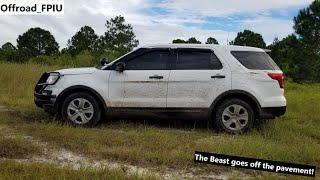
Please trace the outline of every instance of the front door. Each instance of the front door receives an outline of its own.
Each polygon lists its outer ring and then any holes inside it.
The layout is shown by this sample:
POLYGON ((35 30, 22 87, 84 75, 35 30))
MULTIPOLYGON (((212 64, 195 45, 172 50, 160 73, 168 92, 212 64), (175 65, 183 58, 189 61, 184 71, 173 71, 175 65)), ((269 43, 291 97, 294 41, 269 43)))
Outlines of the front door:
POLYGON ((130 107, 134 108, 138 107, 149 108, 166 108, 166 98, 167 94, 168 82, 170 71, 167 66, 167 62, 170 56, 170 51, 167 49, 150 49, 139 55, 130 59, 127 59, 124 61, 125 65, 125 70, 122 72, 112 71, 110 75, 109 84, 109 91, 110 105, 113 107, 130 107))

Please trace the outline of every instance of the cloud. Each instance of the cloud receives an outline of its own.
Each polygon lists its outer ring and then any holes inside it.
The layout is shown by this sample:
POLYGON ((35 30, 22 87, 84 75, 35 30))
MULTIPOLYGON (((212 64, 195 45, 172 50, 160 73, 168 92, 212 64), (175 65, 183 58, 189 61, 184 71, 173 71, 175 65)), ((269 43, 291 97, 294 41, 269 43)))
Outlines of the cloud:
POLYGON ((266 42, 270 43, 276 37, 283 37, 293 32, 292 27, 292 19, 285 19, 272 16, 274 11, 285 13, 288 8, 293 7, 305 7, 312 0, 292 0, 288 1, 270 0, 230 0, 226 1, 210 0, 125 0, 96 0, 94 1, 82 0, 73 1, 69 0, 65 0, 65 15, 61 17, 47 16, 1 16, 0 21, 1 32, 0 35, 0 45, 8 41, 16 44, 17 37, 32 27, 40 27, 49 30, 55 37, 61 48, 66 47, 67 40, 73 36, 82 26, 87 25, 92 26, 98 35, 102 35, 105 31, 105 20, 120 14, 125 17, 127 22, 132 25, 141 45, 156 43, 170 43, 173 39, 178 38, 187 39, 194 36, 203 42, 210 36, 215 37, 222 44, 226 44, 227 40, 231 40, 235 37, 237 32, 247 28, 258 32, 263 35, 266 42), (219 22, 209 22, 208 17, 220 17, 219 22))
POLYGON ((191 37, 195 37, 204 43, 205 43, 208 37, 214 37, 218 40, 220 44, 227 44, 228 36, 230 41, 230 37, 235 37, 236 33, 234 32, 229 32, 221 30, 205 30, 189 27, 187 27, 182 25, 178 25, 164 24, 156 23, 154 24, 138 26, 135 26, 135 30, 137 31, 137 37, 139 37, 140 43, 142 45, 148 44, 165 43, 171 43, 173 39, 177 39, 178 38, 183 39, 187 39, 191 37))
POLYGON ((225 16, 244 13, 245 14, 266 12, 272 10, 290 8, 290 7, 299 6, 305 5, 310 3, 314 0, 292 0, 288 1, 280 0, 230 0, 226 1, 216 0, 187 0, 189 1, 181 0, 165 0, 158 6, 160 7, 169 9, 171 13, 179 14, 180 13, 187 13, 200 14, 204 16, 225 16))
POLYGON ((97 34, 102 35, 105 30, 105 20, 118 15, 123 15, 130 24, 138 25, 151 19, 141 13, 141 8, 148 4, 146 0, 122 0, 118 1, 104 0, 91 1, 83 0, 79 0, 76 2, 69 0, 65 0, 65 13, 63 17, 34 15, 24 16, 1 16, 0 21, 0 26, 2 30, 0 37, 0 44, 3 44, 8 41, 16 44, 17 37, 32 27, 40 27, 50 31, 56 39, 61 47, 65 47, 68 39, 72 37, 82 26, 88 25, 94 28, 97 34))
POLYGON ((242 24, 244 29, 249 29, 259 33, 263 36, 267 44, 271 44, 274 39, 274 38, 278 37, 280 40, 290 34, 294 33, 293 26, 294 24, 292 20, 277 19, 269 17, 257 17, 259 18, 251 19, 246 19, 241 21, 242 24))

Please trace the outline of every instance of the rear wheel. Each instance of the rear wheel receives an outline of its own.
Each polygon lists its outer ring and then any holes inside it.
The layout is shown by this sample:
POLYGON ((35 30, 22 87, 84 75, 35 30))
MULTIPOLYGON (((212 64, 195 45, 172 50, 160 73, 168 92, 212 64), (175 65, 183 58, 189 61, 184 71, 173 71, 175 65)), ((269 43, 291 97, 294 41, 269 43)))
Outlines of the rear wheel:
POLYGON ((99 121, 101 118, 101 109, 97 100, 89 94, 82 92, 78 92, 80 93, 76 93, 72 94, 66 98, 62 105, 62 115, 63 119, 67 121, 70 124, 75 126, 92 127, 96 125, 99 121))
POLYGON ((216 126, 219 130, 234 134, 246 132, 252 128, 254 120, 254 112, 251 106, 246 102, 242 100, 238 99, 228 99, 221 103, 217 108, 217 110, 215 116, 215 124, 216 126))

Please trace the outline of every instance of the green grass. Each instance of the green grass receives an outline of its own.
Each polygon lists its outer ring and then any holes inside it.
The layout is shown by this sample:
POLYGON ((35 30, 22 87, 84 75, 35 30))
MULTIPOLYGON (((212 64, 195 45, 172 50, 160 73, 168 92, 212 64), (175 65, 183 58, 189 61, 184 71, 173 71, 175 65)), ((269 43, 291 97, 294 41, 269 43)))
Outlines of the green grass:
POLYGON ((58 168, 53 165, 36 163, 25 164, 19 163, 12 161, 0 161, 0 179, 4 179, 8 180, 15 179, 27 180, 32 179, 55 179, 59 180, 61 179, 76 180, 99 179, 109 179, 124 180, 135 179, 140 180, 155 179, 154 177, 147 175, 143 177, 139 175, 134 174, 129 176, 121 169, 117 170, 99 169, 95 169, 83 168, 79 170, 73 170, 67 167, 62 168, 58 168))
MULTIPOLYGON (((33 86, 43 71, 55 69, 57 67, 33 65, 0 64, 0 68, 6 72, 0 72, 0 90, 6 92, 5 97, 0 95, 0 103, 20 110, 20 113, 0 114, 0 123, 8 125, 15 130, 48 142, 52 147, 61 147, 99 159, 110 159, 143 166, 161 168, 170 167, 176 169, 181 169, 193 167, 205 167, 193 164, 193 157, 194 151, 203 151, 280 161, 314 165, 320 168, 320 135, 319 131, 320 119, 320 84, 301 84, 288 83, 286 87, 286 95, 288 102, 288 110, 285 116, 261 125, 248 134, 242 135, 235 135, 217 134, 212 129, 191 127, 185 128, 170 128, 171 124, 161 123, 145 124, 143 119, 139 122, 119 121, 104 123, 93 129, 73 128, 54 121, 33 104, 33 86), (23 69, 20 73, 18 69, 23 69)), ((213 171, 217 166, 205 166, 213 171)), ((267 174, 263 173, 265 178, 270 176, 267 174)))

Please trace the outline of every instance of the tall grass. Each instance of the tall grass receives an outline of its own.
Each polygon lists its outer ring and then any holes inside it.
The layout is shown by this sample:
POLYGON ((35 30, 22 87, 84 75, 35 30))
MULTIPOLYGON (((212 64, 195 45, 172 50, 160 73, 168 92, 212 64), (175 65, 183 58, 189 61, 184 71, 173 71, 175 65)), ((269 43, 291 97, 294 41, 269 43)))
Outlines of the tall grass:
POLYGON ((31 58, 28 62, 31 63, 35 64, 50 65, 62 66, 75 67, 84 67, 95 66, 99 65, 101 57, 102 58, 106 58, 110 61, 112 61, 121 56, 120 52, 113 51, 105 53, 93 53, 88 51, 84 51, 74 56, 70 54, 64 54, 56 56, 39 56, 31 58))
POLYGON ((43 72, 50 71, 58 69, 58 66, 51 66, 43 65, 28 63, 25 64, 9 63, 0 62, 0 104, 8 106, 12 108, 18 108, 24 110, 34 110, 35 108, 33 101, 33 90, 35 85, 43 72))

